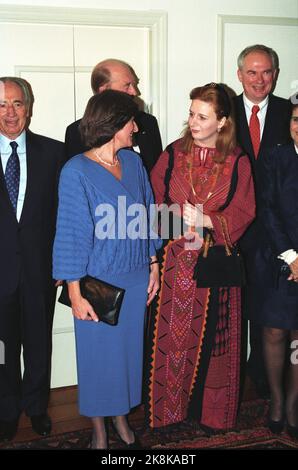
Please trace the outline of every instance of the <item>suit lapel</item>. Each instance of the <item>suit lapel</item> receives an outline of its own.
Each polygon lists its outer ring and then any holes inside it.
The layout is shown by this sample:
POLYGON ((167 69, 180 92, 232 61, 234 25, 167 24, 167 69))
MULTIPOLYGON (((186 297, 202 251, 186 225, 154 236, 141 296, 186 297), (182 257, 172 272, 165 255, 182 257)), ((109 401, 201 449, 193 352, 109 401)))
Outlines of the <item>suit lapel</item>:
POLYGON ((275 126, 276 114, 274 108, 274 103, 273 99, 271 95, 269 95, 268 105, 266 114, 265 121, 261 143, 259 153, 259 157, 262 158, 263 152, 264 149, 272 146, 271 142, 272 134, 273 131, 275 126))
POLYGON ((27 171, 27 178, 26 189, 23 207, 20 220, 20 224, 24 223, 29 216, 32 209, 37 203, 39 197, 40 199, 39 189, 40 175, 43 170, 42 165, 42 153, 39 148, 38 137, 33 134, 28 130, 26 133, 26 149, 27 171))

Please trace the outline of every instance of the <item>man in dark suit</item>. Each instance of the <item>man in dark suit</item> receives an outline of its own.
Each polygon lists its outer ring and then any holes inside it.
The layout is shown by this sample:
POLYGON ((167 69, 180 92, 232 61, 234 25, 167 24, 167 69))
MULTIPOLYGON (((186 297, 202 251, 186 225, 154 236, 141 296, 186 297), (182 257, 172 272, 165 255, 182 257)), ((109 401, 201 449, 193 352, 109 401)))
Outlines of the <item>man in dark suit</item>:
MULTIPOLYGON (((91 86, 94 94, 99 93, 106 89, 112 89, 125 92, 133 97, 137 97, 140 94, 138 88, 138 79, 134 70, 130 65, 120 60, 114 59, 107 59, 97 64, 94 68, 91 77, 91 86)), ((134 119, 138 127, 138 132, 134 134, 135 144, 134 149, 139 152, 146 168, 149 174, 162 151, 162 144, 159 130, 156 118, 153 115, 140 111, 134 119)), ((87 150, 82 142, 78 127, 81 120, 78 120, 67 127, 65 139, 66 155, 67 159, 77 154, 87 150)))
POLYGON ((27 128, 33 102, 33 97, 30 86, 25 80, 17 77, 2 77, 0 81, 0 217, 1 224, 0 237, 0 339, 4 347, 4 361, 0 365, 0 440, 11 440, 17 431, 19 417, 23 410, 31 419, 32 428, 40 435, 48 435, 51 430, 51 422, 47 412, 49 389, 51 343, 51 331, 55 299, 55 286, 52 277, 52 247, 55 229, 57 198, 57 183, 59 171, 64 157, 64 147, 62 143, 30 132, 27 128), (22 377, 20 361, 21 347, 23 347, 24 373, 22 377))
POLYGON ((259 194, 262 184, 260 177, 260 164, 268 150, 278 144, 287 142, 289 138, 289 124, 291 109, 290 104, 287 100, 273 95, 272 91, 278 74, 278 56, 274 50, 263 45, 254 45, 243 50, 238 57, 238 77, 243 87, 243 93, 234 99, 237 134, 238 142, 249 157, 252 165, 256 191, 257 211, 257 217, 241 240, 241 246, 246 262, 248 285, 244 292, 244 309, 246 318, 250 318, 250 354, 247 371, 256 386, 257 391, 260 396, 266 396, 268 392, 267 380, 264 366, 262 346, 262 329, 255 324, 254 320, 258 314, 255 308, 250 308, 249 299, 258 295, 259 286, 255 281, 253 274, 255 270, 255 259, 253 255, 261 241, 260 221, 258 217, 258 204, 259 194))

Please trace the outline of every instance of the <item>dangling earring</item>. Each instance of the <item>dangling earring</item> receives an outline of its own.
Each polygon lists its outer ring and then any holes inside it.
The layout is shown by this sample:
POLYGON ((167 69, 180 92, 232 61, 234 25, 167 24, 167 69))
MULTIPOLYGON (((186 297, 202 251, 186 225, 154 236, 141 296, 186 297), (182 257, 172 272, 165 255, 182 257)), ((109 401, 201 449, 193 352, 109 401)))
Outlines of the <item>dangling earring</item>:
POLYGON ((217 130, 218 134, 219 133, 221 132, 221 128, 220 126, 217 130))

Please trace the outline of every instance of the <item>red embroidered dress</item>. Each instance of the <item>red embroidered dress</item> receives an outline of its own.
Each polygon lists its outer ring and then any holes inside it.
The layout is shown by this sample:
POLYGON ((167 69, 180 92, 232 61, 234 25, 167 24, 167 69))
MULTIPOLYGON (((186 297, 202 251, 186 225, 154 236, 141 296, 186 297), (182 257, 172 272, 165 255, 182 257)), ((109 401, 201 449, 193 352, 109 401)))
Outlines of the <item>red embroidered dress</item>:
MULTIPOLYGON (((147 384, 149 388, 146 405, 146 415, 151 427, 165 426, 182 421, 187 417, 197 419, 200 423, 215 429, 228 429, 235 425, 238 404, 239 386, 241 306, 240 304, 240 288, 201 289, 197 287, 192 279, 194 267, 199 251, 185 249, 185 238, 169 241, 162 251, 163 259, 161 277, 161 287, 156 306, 155 315, 151 322, 149 362, 147 373, 147 384)), ((204 212, 210 216, 213 224, 216 243, 221 244, 225 243, 221 227, 225 226, 231 241, 236 242, 244 232, 255 216, 255 202, 253 185, 249 161, 247 157, 240 158, 238 170, 238 185, 233 199, 227 208, 219 214, 218 209, 225 201, 229 190, 232 171, 238 150, 235 154, 228 156, 223 164, 218 164, 213 161, 214 149, 194 147, 193 155, 187 155, 180 150, 180 139, 172 144, 174 149, 174 163, 169 186, 169 196, 172 203, 184 204, 186 200, 194 204, 203 204, 204 212)), ((151 180, 157 204, 164 203, 165 188, 164 179, 170 156, 164 151, 151 173, 151 180)))

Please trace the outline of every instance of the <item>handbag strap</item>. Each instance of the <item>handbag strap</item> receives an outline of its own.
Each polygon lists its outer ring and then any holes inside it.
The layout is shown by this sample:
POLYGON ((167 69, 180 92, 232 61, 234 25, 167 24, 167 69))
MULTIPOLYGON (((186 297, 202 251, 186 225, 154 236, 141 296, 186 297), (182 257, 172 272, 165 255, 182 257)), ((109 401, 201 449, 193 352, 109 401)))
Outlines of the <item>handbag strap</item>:
POLYGON ((247 155, 243 152, 241 152, 237 157, 233 168, 230 186, 228 194, 225 202, 220 206, 218 210, 222 211, 227 208, 230 203, 232 200, 234 195, 237 188, 238 180, 238 167, 239 161, 241 157, 247 155))
POLYGON ((170 204, 171 202, 170 198, 169 197, 169 189, 172 171, 174 166, 174 151, 173 146, 174 145, 170 144, 164 149, 168 152, 169 156, 168 167, 165 173, 164 182, 165 187, 164 200, 166 204, 170 204))
MULTIPOLYGON (((232 200, 237 188, 238 180, 238 167, 239 161, 241 157, 247 155, 242 151, 236 158, 233 169, 229 191, 226 200, 223 205, 219 207, 218 211, 222 212, 225 208, 226 209, 232 200)), ((219 216, 219 219, 221 226, 224 242, 226 254, 227 256, 231 256, 231 250, 233 247, 232 241, 231 241, 225 219, 221 216, 219 216)), ((208 250, 211 245, 212 241, 212 237, 209 232, 209 238, 207 238, 204 244, 203 256, 207 258, 208 250)))

